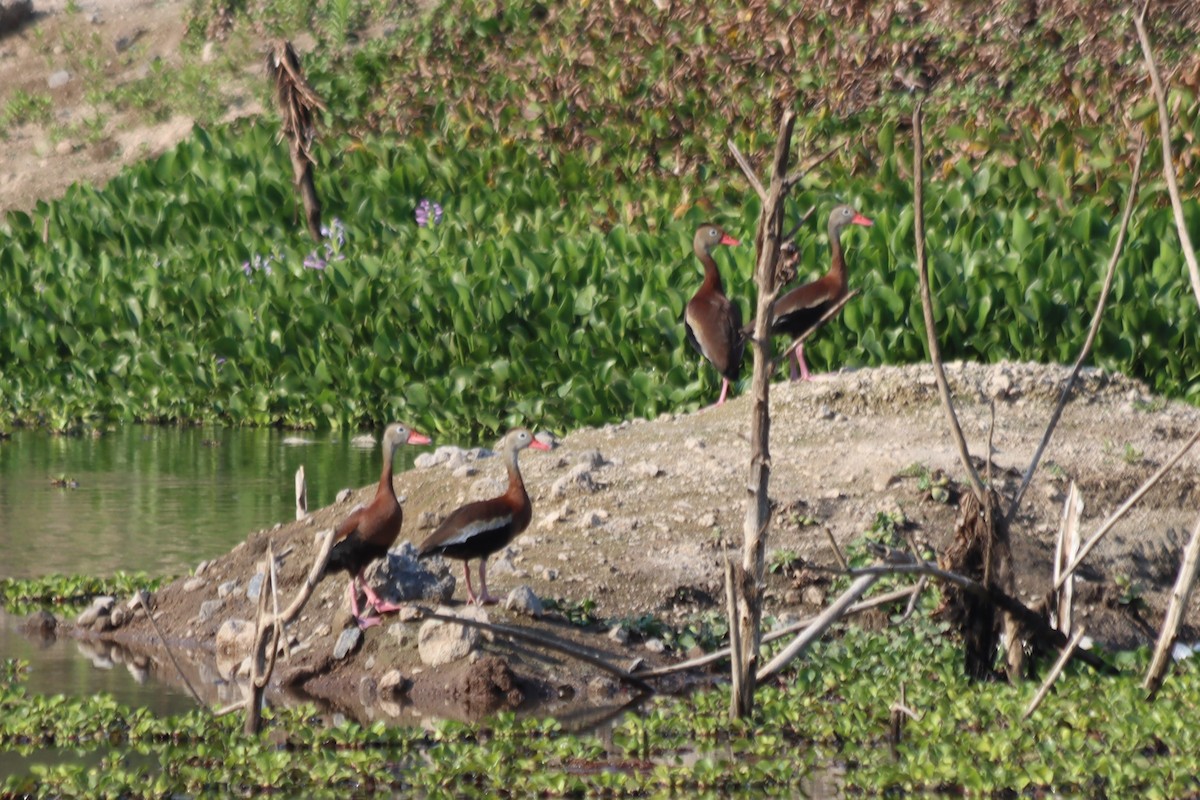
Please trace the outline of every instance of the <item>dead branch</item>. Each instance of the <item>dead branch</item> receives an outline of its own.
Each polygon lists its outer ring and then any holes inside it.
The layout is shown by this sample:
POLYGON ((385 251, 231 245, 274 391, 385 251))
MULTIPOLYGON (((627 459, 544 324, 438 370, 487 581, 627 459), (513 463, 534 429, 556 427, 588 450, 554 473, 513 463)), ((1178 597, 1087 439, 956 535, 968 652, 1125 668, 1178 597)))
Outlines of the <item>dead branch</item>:
POLYGON ((727 142, 732 154, 747 180, 758 196, 761 202, 765 203, 767 199, 767 192, 755 172, 752 166, 738 148, 731 138, 727 142))
POLYGON ((800 336, 796 338, 782 354, 772 359, 769 368, 772 375, 781 364, 785 363, 788 357, 798 348, 802 345, 830 319, 840 312, 847 303, 860 293, 857 289, 849 292, 839 300, 824 313, 818 321, 800 336))
POLYGON ((527 642, 559 652, 590 664, 647 693, 653 693, 653 689, 638 677, 606 660, 570 643, 532 631, 512 626, 480 621, 436 612, 421 606, 413 606, 421 618, 453 623, 486 631, 498 635, 527 642))
POLYGON ((1144 135, 1139 138, 1134 163, 1130 186, 1127 196, 1118 235, 1106 271, 1106 275, 1087 337, 1064 386, 1039 444, 1005 515, 1005 522, 1010 525, 1014 520, 1022 499, 1066 405, 1085 360, 1089 357, 1100 327, 1101 319, 1114 278, 1116 267, 1123 249, 1140 181, 1140 174, 1146 143, 1144 135))
POLYGON ((749 674, 740 661, 743 655, 740 632, 740 627, 731 622, 740 618, 739 610, 736 573, 736 565, 730 560, 727 550, 724 554, 724 568, 726 591, 727 617, 730 621, 729 630, 730 646, 727 651, 734 660, 731 671, 732 695, 741 697, 742 691, 742 680, 749 674))
POLYGON ((188 691, 199 706, 208 710, 208 706, 203 701, 184 672, 169 643, 158 626, 148 602, 146 591, 139 589, 135 595, 139 603, 145 612, 150 623, 166 650, 168 656, 188 691))
MULTIPOLYGON (((763 201, 755 237, 756 260, 755 277, 757 293, 753 332, 753 366, 750 431, 750 472, 743 532, 742 564, 736 575, 738 580, 737 616, 730 620, 730 627, 737 626, 742 655, 731 659, 731 667, 741 673, 735 681, 741 691, 731 694, 731 717, 746 718, 753 712, 755 683, 754 678, 760 659, 762 607, 768 523, 770 519, 770 502, 768 494, 770 471, 769 432, 770 343, 769 334, 771 308, 777 292, 775 284, 784 225, 786 193, 785 178, 797 113, 789 110, 782 115, 773 158, 770 187, 764 194, 751 172, 747 176, 757 186, 763 201)), ((745 159, 739 159, 739 164, 746 169, 745 159)), ((740 155, 731 143, 736 159, 740 155)))
MULTIPOLYGON (((1076 485, 1072 480, 1065 500, 1062 518, 1056 544, 1053 580, 1056 585, 1059 581, 1059 577, 1077 555, 1079 548, 1079 521, 1083 511, 1083 501, 1076 485)), ((1074 578, 1067 578, 1059 590, 1054 602, 1056 628, 1066 634, 1070 634, 1073 620, 1073 600, 1074 578)))
POLYGON ((1082 639, 1084 634, 1084 629, 1082 625, 1071 638, 1063 649, 1059 657, 1036 694, 1026 709, 1022 717, 1022 721, 1027 720, 1041 703, 1062 671, 1082 639))
POLYGON ((267 57, 267 71, 275 85, 276 100, 281 116, 280 140, 288 139, 295 184, 303 202, 308 229, 314 240, 321 241, 321 206, 316 194, 313 173, 315 160, 310 150, 316 135, 315 112, 326 108, 304 77, 299 58, 290 42, 280 40, 275 42, 267 57))
POLYGON ((914 230, 916 257, 924 320, 930 357, 947 421, 958 450, 960 461, 970 480, 973 491, 982 507, 989 510, 988 516, 990 522, 990 500, 977 471, 972 464, 969 451, 953 405, 941 358, 934 321, 925 244, 923 204, 923 154, 922 109, 925 98, 923 96, 916 104, 913 114, 914 158, 914 230))
POLYGON ((303 520, 307 515, 307 487, 305 476, 304 466, 302 464, 298 469, 295 475, 295 484, 296 506, 295 516, 297 520, 303 520))
POLYGON ((761 684, 775 675, 802 653, 812 642, 816 640, 832 625, 846 614, 851 605, 879 579, 878 575, 867 574, 858 576, 848 589, 841 595, 802 633, 790 644, 758 672, 756 677, 757 683, 761 684))
MULTIPOLYGON (((276 661, 279 640, 282 636, 284 627, 295 619, 308 601, 320 581, 333 546, 334 529, 324 531, 310 572, 290 606, 281 613, 277 612, 267 617, 265 612, 268 586, 261 586, 254 644, 251 656, 251 674, 245 702, 246 719, 244 729, 247 734, 257 734, 261 729, 261 717, 262 699, 273 672, 276 661)), ((274 581, 275 570, 268 570, 267 579, 274 581)), ((273 563, 274 555, 268 547, 268 557, 273 563)))
POLYGON ((811 206, 799 219, 794 227, 783 236, 784 241, 791 241, 798 233, 815 211, 816 206, 811 206))
POLYGON ((829 527, 825 527, 824 531, 830 543, 835 559, 843 570, 849 570, 849 564, 841 550, 829 527))
POLYGON ((1157 100, 1164 176, 1171 200, 1175 223, 1184 257, 1187 263, 1191 284, 1196 300, 1200 305, 1200 266, 1186 226, 1170 140, 1170 121, 1166 95, 1154 60, 1151 44, 1144 23, 1148 8, 1148 1, 1139 14, 1134 14, 1134 23, 1155 96, 1157 100))
POLYGON ((1200 557, 1200 518, 1198 518, 1190 540, 1185 549, 1183 558, 1176 582, 1173 588, 1162 628, 1159 635, 1154 654, 1143 685, 1152 697, 1156 695, 1165 677, 1170 658, 1197 574, 1197 562, 1200 557))
POLYGON ((1093 535, 1080 547, 1077 555, 1055 582, 1054 589, 1059 589, 1067 578, 1075 571, 1102 537, 1107 534, 1116 523, 1173 467, 1200 438, 1199 428, 1163 466, 1150 477, 1119 507, 1110 515, 1093 535))
MULTIPOLYGON (((966 576, 942 569, 928 562, 912 560, 907 554, 892 551, 896 562, 877 566, 853 569, 848 574, 853 577, 873 575, 878 577, 895 574, 914 575, 927 575, 959 587, 973 595, 993 604, 1014 617, 1017 622, 1037 638, 1058 649, 1066 645, 1067 637, 1053 628, 1037 613, 1015 598, 994 586, 987 586, 966 576)), ((1086 651, 1080 651, 1076 657, 1098 670, 1108 674, 1116 671, 1096 656, 1086 651)))
MULTIPOLYGON (((723 648, 693 659, 668 666, 633 673, 634 677, 646 679, 660 677, 706 666, 726 658, 737 648, 731 647, 723 648)), ((848 608, 844 616, 855 614, 899 601, 914 594, 919 587, 909 587, 882 594, 854 604, 848 608)), ((763 635, 761 643, 766 644, 803 630, 813 623, 819 617, 810 616, 782 628, 777 629, 763 635)))
POLYGON ((784 193, 790 192, 800 181, 814 170, 818 166, 819 166, 845 147, 844 143, 839 143, 811 161, 806 164, 797 171, 787 177, 784 181, 784 193))

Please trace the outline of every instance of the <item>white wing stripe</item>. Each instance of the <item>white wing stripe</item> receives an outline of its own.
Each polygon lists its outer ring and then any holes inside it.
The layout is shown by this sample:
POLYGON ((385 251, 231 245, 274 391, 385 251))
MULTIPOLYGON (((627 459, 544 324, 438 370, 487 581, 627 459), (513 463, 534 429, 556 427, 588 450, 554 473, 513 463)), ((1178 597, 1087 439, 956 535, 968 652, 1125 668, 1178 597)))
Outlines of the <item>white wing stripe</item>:
POLYGON ((443 547, 465 543, 473 537, 507 525, 512 522, 512 515, 507 515, 500 517, 475 521, 463 527, 454 538, 447 539, 438 546, 443 547))

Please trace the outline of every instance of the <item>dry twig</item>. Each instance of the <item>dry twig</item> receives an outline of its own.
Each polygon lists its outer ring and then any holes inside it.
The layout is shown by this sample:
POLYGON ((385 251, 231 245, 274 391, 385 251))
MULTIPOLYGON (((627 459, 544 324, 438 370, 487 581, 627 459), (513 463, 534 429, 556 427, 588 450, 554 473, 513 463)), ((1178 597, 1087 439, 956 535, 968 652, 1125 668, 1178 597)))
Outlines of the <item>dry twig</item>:
POLYGON ((1197 563, 1200 558, 1200 518, 1198 518, 1190 540, 1186 547, 1176 582, 1172 590, 1168 607, 1152 660, 1142 687, 1152 696, 1156 694, 1164 679, 1172 650, 1175 643, 1197 574, 1197 563))
POLYGON ((147 600, 147 592, 139 589, 136 594, 139 603, 145 612, 149 621, 167 652, 168 656, 187 689, 198 705, 207 710, 208 708, 188 679, 167 640, 158 626, 147 600))
POLYGON ((1036 694, 1026 709, 1022 717, 1023 721, 1028 719, 1041 703, 1073 654, 1083 637, 1085 629, 1081 626, 1071 638, 1061 652, 1059 657, 1036 694))
POLYGON ((1114 279, 1116 267, 1122 252, 1129 225, 1140 180, 1141 167, 1145 149, 1145 137, 1141 136, 1137 147, 1129 190, 1126 200, 1118 235, 1106 271, 1106 275, 1087 337, 1064 386, 1039 444, 1005 515, 1005 522, 1011 524, 1016 516, 1020 503, 1068 401, 1084 362, 1089 356, 1097 336, 1108 296, 1114 279))

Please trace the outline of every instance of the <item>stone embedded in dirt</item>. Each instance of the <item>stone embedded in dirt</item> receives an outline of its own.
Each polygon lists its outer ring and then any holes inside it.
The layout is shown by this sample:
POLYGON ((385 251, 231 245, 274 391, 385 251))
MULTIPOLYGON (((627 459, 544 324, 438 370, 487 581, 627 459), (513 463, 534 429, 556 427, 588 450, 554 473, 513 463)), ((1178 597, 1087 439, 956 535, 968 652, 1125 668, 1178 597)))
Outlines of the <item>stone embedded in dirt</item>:
MULTIPOLYGON (((418 636, 418 651, 423 662, 430 666, 438 666, 465 658, 479 645, 481 635, 478 629, 454 623, 431 619, 422 624, 418 636)), ((481 621, 487 622, 487 613, 480 607, 467 607, 458 611, 458 616, 475 618, 482 617, 481 621)), ((437 613, 454 615, 456 610, 440 606, 437 613)))
POLYGON ((579 517, 578 526, 582 529, 589 529, 601 527, 606 523, 609 518, 609 514, 606 510, 600 509, 583 512, 579 517))
POLYGON ((227 662, 236 662, 246 657, 253 646, 254 635, 255 631, 253 625, 245 620, 234 618, 228 618, 222 623, 215 636, 215 648, 218 659, 227 662))
POLYGON ((412 681, 407 678, 397 669, 392 669, 386 673, 379 679, 377 688, 379 695, 386 698, 392 696, 402 695, 406 694, 411 687, 412 681))
POLYGON ((608 638, 621 644, 626 644, 629 640, 629 633, 622 625, 615 625, 608 632, 608 638))
POLYGON ((99 596, 94 599, 87 609, 78 616, 75 623, 78 627, 84 628, 93 627, 98 621, 102 617, 106 619, 110 613, 115 603, 115 598, 111 596, 99 596))
POLYGON ((644 644, 645 649, 652 653, 659 654, 665 652, 666 647, 663 641, 657 638, 650 638, 645 641, 644 644))
POLYGON ((540 572, 540 577, 544 580, 550 582, 556 581, 559 578, 560 574, 559 570, 552 568, 543 568, 540 572))
POLYGON ((342 660, 359 646, 363 639, 362 631, 356 624, 343 630, 336 643, 333 651, 333 655, 336 660, 342 660))
POLYGON ((196 619, 198 623, 203 623, 212 619, 221 609, 224 605, 224 599, 214 599, 202 603, 199 609, 196 619))
POLYGON ((590 700, 597 701, 601 701, 610 699, 617 693, 618 689, 616 682, 609 678, 602 676, 596 676, 590 680, 587 686, 587 693, 590 700))
POLYGON ((193 577, 188 579, 183 583, 182 588, 183 592, 190 594, 200 590, 208 583, 205 579, 198 577, 193 577))
POLYGON ((421 530, 426 530, 434 528, 443 520, 441 515, 431 511, 422 511, 419 515, 417 521, 417 528, 421 530))
POLYGON ((248 599, 253 600, 258 598, 265 578, 265 573, 261 572, 257 572, 251 577, 246 590, 246 595, 248 599))
POLYGON ((238 583, 237 579, 232 579, 222 583, 218 587, 217 592, 218 598, 224 598, 236 591, 238 583))
POLYGON ((702 528, 708 529, 716 526, 717 520, 716 514, 712 512, 708 512, 701 515, 697 520, 697 525, 702 528))
POLYGON ((450 446, 442 446, 431 452, 425 452, 416 456, 413 463, 416 468, 425 469, 434 467, 449 461, 450 457, 450 446))
POLYGON ((597 469, 609 463, 604 457, 600 450, 596 449, 589 449, 579 453, 576 460, 578 464, 585 465, 591 469, 597 469))
POLYGON ((417 629, 412 623, 398 622, 390 625, 387 629, 388 635, 395 639, 397 646, 402 647, 406 647, 415 642, 417 629))
POLYGON ((642 461, 631 466, 630 471, 637 476, 649 478, 656 478, 665 475, 665 471, 658 465, 652 462, 642 461))
POLYGON ((542 602, 532 588, 526 585, 521 585, 511 590, 504 602, 504 608, 535 618, 540 618, 544 612, 542 602))
POLYGON ((335 502, 339 504, 345 502, 352 494, 352 490, 348 488, 343 488, 336 493, 335 502))
POLYGON ((478 472, 477 467, 472 464, 469 463, 463 464, 454 469, 452 474, 454 478, 462 479, 475 476, 478 472))
POLYGON ((51 74, 48 79, 48 87, 51 89, 56 89, 62 87, 70 81, 70 73, 66 70, 58 70, 51 74))
POLYGON ((703 439, 696 437, 688 437, 685 441, 685 448, 698 451, 706 448, 706 443, 703 439))
POLYGON ((442 603, 449 600, 453 594, 457 581, 446 568, 436 573, 428 566, 429 562, 418 560, 415 546, 410 542, 406 542, 389 552, 386 558, 376 563, 368 577, 384 599, 397 603, 419 600, 442 603))
POLYGON ((111 610, 109 617, 109 622, 113 628, 118 628, 124 625, 130 616, 124 607, 116 606, 111 610))
POLYGON ((555 481, 551 490, 551 495, 556 498, 564 497, 570 490, 577 489, 592 494, 605 486, 595 481, 587 464, 577 464, 564 476, 555 481))

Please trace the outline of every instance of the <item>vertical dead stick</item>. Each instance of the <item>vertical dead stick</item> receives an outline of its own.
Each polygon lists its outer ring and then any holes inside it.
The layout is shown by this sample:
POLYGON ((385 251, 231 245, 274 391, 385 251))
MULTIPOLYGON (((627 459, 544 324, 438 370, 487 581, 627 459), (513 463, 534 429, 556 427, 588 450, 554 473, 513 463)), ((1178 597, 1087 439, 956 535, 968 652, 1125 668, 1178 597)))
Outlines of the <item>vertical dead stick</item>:
POLYGON ((1118 236, 1109 261, 1101 294, 1094 312, 1089 332, 1058 399, 1056 406, 1052 413, 1046 429, 1005 516, 1006 525, 1012 523, 1019 508, 1020 503, 1068 401, 1084 362, 1089 357, 1097 335, 1108 296, 1114 279, 1116 266, 1123 249, 1140 180, 1140 174, 1146 143, 1143 135, 1139 140, 1135 157, 1130 186, 1126 199, 1118 236))
POLYGON ((1148 9, 1148 2, 1139 14, 1134 14, 1134 23, 1152 85, 1153 92, 1157 100, 1164 175, 1171 201, 1176 226, 1185 260, 1188 267, 1190 281, 1196 300, 1200 305, 1200 266, 1186 226, 1170 142, 1170 121, 1166 95, 1153 56, 1152 48, 1144 23, 1144 18, 1148 9))
POLYGON ((1200 556, 1200 518, 1198 518, 1190 540, 1184 552, 1184 557, 1175 583, 1150 667, 1144 681, 1143 686, 1152 696, 1156 694, 1164 679, 1171 654, 1186 609, 1197 572, 1197 561, 1200 556))
POLYGON ((296 515, 296 520, 303 520, 307 515, 307 490, 304 467, 302 464, 298 469, 295 475, 296 515))
POLYGON ((731 689, 734 696, 740 696, 742 692, 741 683, 746 676, 746 670, 740 663, 743 653, 741 645, 740 628, 738 624, 739 615, 736 573, 736 568, 727 551, 724 554, 724 568, 730 644, 729 650, 731 661, 731 689))
MULTIPOLYGON (((1077 555, 1079 548, 1078 524, 1083 511, 1083 501, 1076 485, 1072 480, 1065 500, 1062 518, 1056 544, 1053 581, 1057 584, 1061 575, 1077 555)), ((1054 605, 1056 627, 1060 632, 1069 635, 1072 627, 1074 577, 1066 579, 1059 591, 1054 605)))
POLYGON ((1084 635, 1084 629, 1082 625, 1071 638, 1061 652, 1059 657, 1036 694, 1026 709, 1022 717, 1022 721, 1027 720, 1041 703, 1060 674, 1084 635))
POLYGON ((824 531, 830 543, 835 559, 843 571, 848 571, 850 567, 848 562, 842 552, 831 530, 825 526, 824 531))
POLYGON ((1059 589, 1068 576, 1074 572, 1102 537, 1108 533, 1111 529, 1186 453, 1200 437, 1200 430, 1197 430, 1165 464, 1141 485, 1119 508, 1110 515, 1088 541, 1080 547, 1078 554, 1055 582, 1054 589, 1059 589))
POLYGON ((925 98, 921 98, 917 103, 913 113, 914 159, 914 229, 916 257, 923 314, 930 357, 948 424, 957 447, 961 463, 968 476, 974 493, 982 508, 990 510, 990 497, 971 461, 969 451, 954 408, 943 366, 935 327, 925 244, 923 207, 923 153, 922 108, 925 98))
MULTIPOLYGON (((755 237, 756 262, 755 277, 757 293, 753 332, 753 370, 751 400, 749 481, 743 528, 742 568, 737 571, 737 624, 742 656, 732 659, 732 668, 741 671, 736 681, 739 691, 732 694, 730 711, 732 718, 747 718, 753 711, 755 683, 754 676, 760 659, 761 629, 765 561, 770 515, 769 487, 771 462, 769 444, 770 432, 769 389, 771 376, 769 327, 771 310, 777 291, 775 284, 784 227, 787 171, 796 114, 789 110, 782 115, 774 153, 770 186, 765 192, 751 170, 746 176, 763 200, 755 237)), ((730 143, 740 166, 745 170, 748 165, 730 143)))
POLYGON ((776 674, 802 653, 811 643, 817 639, 833 624, 844 615, 851 605, 877 581, 880 576, 871 574, 858 577, 844 593, 840 596, 799 636, 758 672, 756 679, 759 685, 776 674))

